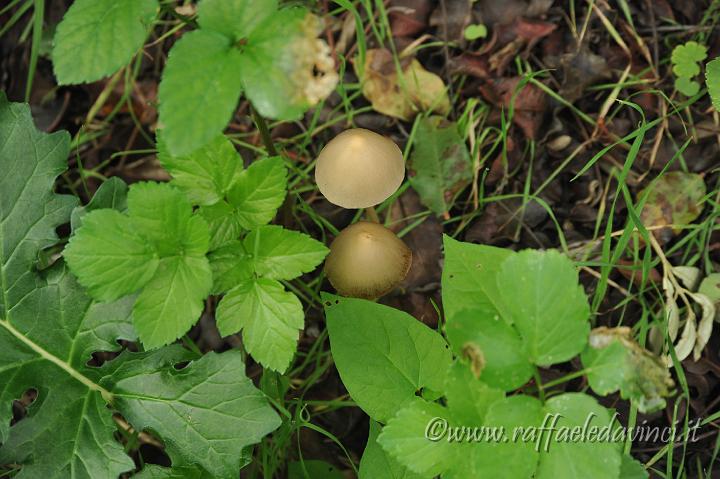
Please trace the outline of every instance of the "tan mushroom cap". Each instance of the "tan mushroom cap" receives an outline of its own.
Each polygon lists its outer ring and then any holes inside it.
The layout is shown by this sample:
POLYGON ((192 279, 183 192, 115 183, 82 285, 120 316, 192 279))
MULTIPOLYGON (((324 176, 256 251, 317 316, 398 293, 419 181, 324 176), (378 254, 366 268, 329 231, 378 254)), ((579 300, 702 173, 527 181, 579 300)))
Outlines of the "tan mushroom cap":
POLYGON ((315 180, 322 194, 333 204, 346 208, 366 208, 379 204, 395 192, 402 183, 405 173, 405 163, 401 150, 392 140, 366 129, 357 128, 347 130, 339 134, 326 145, 319 154, 315 168, 315 180))
POLYGON ((341 295, 369 299, 375 299, 389 292, 403 280, 409 271, 412 260, 412 251, 393 232, 378 223, 361 221, 351 225, 340 232, 330 246, 330 251, 325 264, 325 271, 332 285, 341 295))

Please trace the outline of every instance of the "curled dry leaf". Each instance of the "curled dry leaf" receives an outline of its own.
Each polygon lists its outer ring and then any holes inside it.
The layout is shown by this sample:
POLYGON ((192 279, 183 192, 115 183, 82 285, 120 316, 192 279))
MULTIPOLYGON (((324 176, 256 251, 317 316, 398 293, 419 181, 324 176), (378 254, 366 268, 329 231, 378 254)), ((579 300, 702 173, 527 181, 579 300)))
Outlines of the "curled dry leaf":
POLYGON ((410 120, 418 113, 422 111, 431 111, 444 115, 450 111, 450 103, 445 84, 440 77, 424 69, 416 58, 401 64, 402 75, 398 74, 396 66, 392 53, 386 49, 370 49, 366 53, 362 91, 364 95, 371 103, 375 110, 386 115, 404 120, 410 120))

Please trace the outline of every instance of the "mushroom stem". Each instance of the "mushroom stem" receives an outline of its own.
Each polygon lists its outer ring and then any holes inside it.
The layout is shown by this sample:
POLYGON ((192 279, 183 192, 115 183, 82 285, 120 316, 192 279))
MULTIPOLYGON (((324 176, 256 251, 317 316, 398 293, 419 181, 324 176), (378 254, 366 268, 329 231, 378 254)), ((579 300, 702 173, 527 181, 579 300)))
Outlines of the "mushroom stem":
POLYGON ((376 223, 380 223, 380 221, 377 213, 374 207, 375 206, 371 206, 367 208, 365 208, 365 214, 368 220, 373 222, 376 223))
POLYGON ((273 156, 279 155, 274 145, 268 126, 265 120, 255 109, 251 107, 253 119, 256 125, 261 136, 263 142, 267 150, 268 155, 273 156))

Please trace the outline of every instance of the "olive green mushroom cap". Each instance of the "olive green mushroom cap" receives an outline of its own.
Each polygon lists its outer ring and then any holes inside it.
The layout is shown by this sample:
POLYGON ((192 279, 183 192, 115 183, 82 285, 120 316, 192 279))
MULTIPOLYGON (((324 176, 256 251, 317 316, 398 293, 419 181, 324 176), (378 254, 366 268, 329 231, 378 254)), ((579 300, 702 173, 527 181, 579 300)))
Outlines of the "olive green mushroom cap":
POLYGON ((392 140, 366 129, 357 128, 347 130, 339 134, 326 145, 319 154, 315 168, 315 180, 322 194, 333 204, 346 208, 366 208, 379 204, 395 192, 402 183, 405 173, 405 163, 401 150, 392 140))
POLYGON ((340 232, 330 246, 330 251, 325 264, 325 271, 331 284, 341 295, 369 299, 375 299, 389 292, 405 278, 411 266, 412 252, 393 232, 378 223, 361 221, 351 225, 340 232))

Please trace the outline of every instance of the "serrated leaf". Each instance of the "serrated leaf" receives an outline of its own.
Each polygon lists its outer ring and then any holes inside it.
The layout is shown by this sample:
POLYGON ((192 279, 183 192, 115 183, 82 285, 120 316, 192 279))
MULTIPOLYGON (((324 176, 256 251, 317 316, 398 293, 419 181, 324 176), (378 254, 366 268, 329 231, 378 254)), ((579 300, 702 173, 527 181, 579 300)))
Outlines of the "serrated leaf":
POLYGON ((589 320, 590 310, 586 295, 578 282, 578 274, 571 260, 554 250, 543 251, 531 250, 524 250, 506 259, 502 264, 496 278, 499 296, 504 304, 503 308, 507 313, 508 317, 521 336, 527 356, 535 365, 546 366, 569 360, 582 351, 587 341, 590 328, 589 320))
POLYGON ((456 355, 463 356, 467 350, 472 353, 475 349, 481 358, 482 364, 480 375, 483 382, 506 391, 510 391, 518 388, 527 382, 533 374, 533 369, 525 351, 520 337, 516 330, 496 314, 491 316, 480 311, 466 310, 455 314, 446 327, 447 336, 456 355))
POLYGON ((213 205, 207 206, 202 206, 198 209, 198 213, 207 222, 210 234, 209 250, 213 251, 240 238, 243 228, 237 216, 237 212, 234 207, 225 201, 221 201, 213 205))
POLYGON ((158 159, 163 167, 173 176, 172 184, 184 192, 193 205, 212 205, 224 199, 237 177, 243 170, 243 164, 242 159, 230 141, 222 134, 204 146, 187 155, 181 156, 173 156, 168 150, 162 135, 158 137, 158 159))
POLYGON ((359 469, 359 479, 420 479, 422 476, 410 471, 399 463, 393 458, 387 454, 377 442, 377 438, 382 428, 378 423, 370 419, 369 434, 368 441, 362 456, 359 469))
POLYGON ((447 409, 435 403, 431 403, 418 398, 413 398, 405 405, 389 420, 377 439, 382 448, 409 470, 424 477, 433 477, 449 469, 459 458, 460 448, 442 437, 438 440, 432 440, 428 438, 428 433, 434 437, 434 433, 429 424, 446 424, 452 419, 447 409))
POLYGON ((500 264, 514 252, 507 249, 469 243, 460 242, 448 236, 443 236, 445 259, 442 275, 442 302, 446 317, 449 325, 457 313, 463 310, 473 310, 492 317, 500 313, 499 292, 495 278, 500 268, 500 264))
POLYGON ((219 33, 205 30, 196 30, 186 34, 174 45, 169 54, 159 87, 159 119, 163 128, 163 134, 169 153, 175 156, 188 155, 221 134, 230 119, 237 105, 241 91, 240 77, 242 73, 241 52, 233 46, 231 39, 219 33))
POLYGON ((419 121, 413 151, 410 157, 409 168, 414 174, 409 177, 411 186, 417 191, 423 203, 437 215, 445 214, 453 205, 455 195, 461 190, 470 184, 473 178, 471 158, 464 139, 459 133, 457 123, 443 123, 442 117, 430 117, 419 121))
POLYGON ((304 328, 304 317, 302 305, 295 295, 286 291, 278 281, 260 278, 242 283, 227 293, 219 303, 216 313, 217 326, 221 334, 225 336, 242 331, 244 345, 253 358, 265 367, 281 372, 287 368, 295 353, 300 329, 304 328))
POLYGON ((580 477, 591 479, 605 479, 619 476, 621 461, 620 445, 612 442, 613 433, 618 425, 609 411, 600 405, 592 397, 579 393, 566 393, 551 398, 546 402, 544 411, 551 419, 558 418, 554 424, 557 429, 550 439, 547 449, 543 440, 539 463, 536 475, 536 479, 573 479, 580 477), (574 427, 579 427, 590 431, 590 428, 609 428, 609 440, 596 433, 593 441, 571 441, 568 436, 574 427), (559 435, 561 427, 565 432, 565 440, 559 435))
POLYGON ((246 37, 266 19, 277 11, 277 0, 265 0, 261 1, 251 0, 203 0, 199 3, 198 10, 199 23, 202 29, 213 30, 237 41, 246 37))
POLYGON ((631 399, 641 412, 648 413, 665 407, 665 397, 672 395, 674 385, 671 375, 663 362, 635 342, 629 328, 608 328, 602 327, 594 329, 591 333, 588 346, 581 356, 582 362, 586 370, 588 381, 594 392, 600 395, 606 395, 620 390, 623 399, 631 399))
POLYGON ((474 376, 471 371, 469 366, 457 360, 449 370, 444 389, 448 407, 452 414, 453 418, 463 425, 478 425, 483 424, 488 410, 493 403, 503 399, 505 395, 501 390, 492 388, 474 376))
POLYGON ((706 64, 705 79, 709 94, 716 110, 720 110, 720 58, 716 58, 706 64))
POLYGON ((60 85, 90 82, 98 80, 113 73, 128 63, 136 52, 141 48, 148 34, 149 27, 155 16, 158 6, 157 0, 127 0, 120 2, 116 0, 76 0, 68 10, 56 30, 52 55, 54 71, 60 85))
POLYGON ((440 335, 404 312, 366 300, 324 294, 323 298, 332 353, 339 373, 344 384, 353 399, 373 420, 386 421, 414 398, 417 391, 423 388, 440 392, 444 386, 445 374, 451 363, 451 355, 447 345, 440 335))
POLYGON ((172 367, 178 362, 162 350, 153 353, 125 354, 112 363, 102 384, 113 391, 117 407, 126 419, 137 428, 161 431, 168 448, 187 463, 201 465, 212 477, 225 478, 236 477, 243 461, 242 448, 260 441, 262 437, 278 427, 281 421, 276 412, 269 406, 265 397, 246 376, 241 351, 233 350, 220 354, 210 352, 179 370, 172 367))
POLYGON ((247 252, 245 247, 241 241, 236 240, 230 242, 219 248, 211 252, 209 256, 210 265, 213 276, 213 294, 220 294, 228 291, 253 277, 253 268, 250 256, 247 252))
POLYGON ((250 232, 243 241, 246 251, 251 255, 253 269, 258 276, 281 280, 289 280, 313 270, 317 265, 321 263, 329 251, 323 244, 307 235, 296 231, 288 230, 276 225, 265 225, 250 232))
POLYGON ((155 273, 159 264, 159 254, 143 237, 138 234, 131 219, 116 210, 108 209, 100 209, 87 214, 84 218, 82 226, 70 240, 63 254, 66 261, 83 286, 87 288, 92 296, 101 301, 112 301, 135 292, 148 283, 155 273))
POLYGON ((127 208, 127 198, 128 186, 123 180, 117 177, 112 177, 102 183, 95 193, 93 197, 87 205, 74 208, 71 214, 71 228, 74 232, 81 226, 83 217, 88 213, 97 209, 107 208, 116 210, 121 212, 125 212, 127 208))
POLYGON ((249 230, 267 223, 272 219, 286 197, 287 170, 281 157, 271 157, 254 162, 240 174, 238 180, 228 194, 228 201, 236 211, 237 221, 242 228, 249 230))

